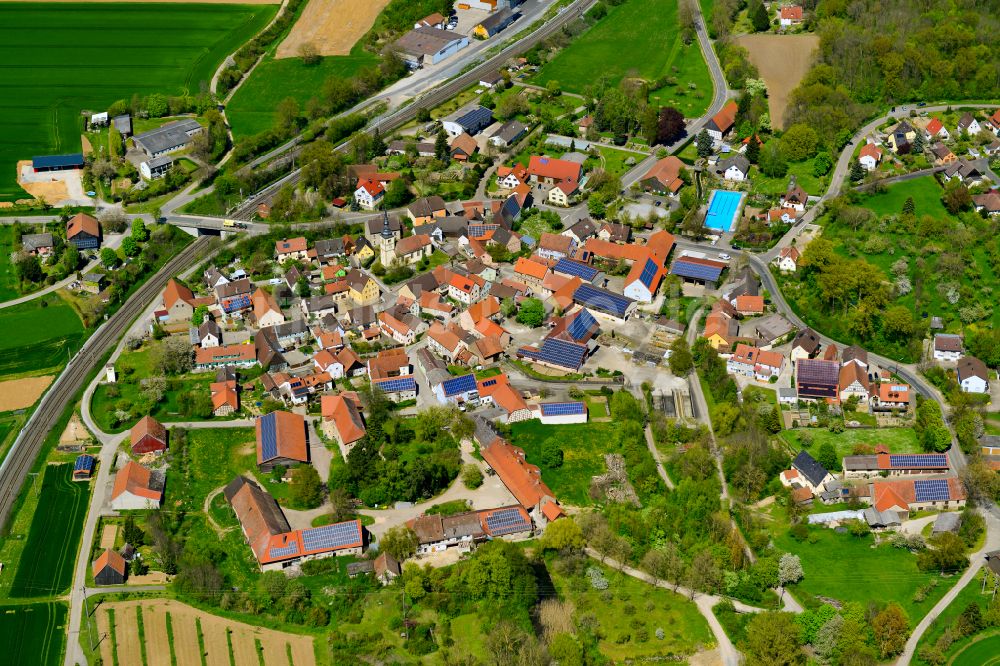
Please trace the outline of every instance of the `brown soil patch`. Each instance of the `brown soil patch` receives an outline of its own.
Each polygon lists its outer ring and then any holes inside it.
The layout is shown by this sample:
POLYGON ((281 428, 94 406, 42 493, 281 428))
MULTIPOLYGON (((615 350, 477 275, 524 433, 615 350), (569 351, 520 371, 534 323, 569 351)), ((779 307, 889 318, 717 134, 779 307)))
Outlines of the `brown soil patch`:
POLYGON ((84 155, 88 155, 94 153, 91 143, 86 135, 81 135, 81 139, 82 151, 84 155))
POLYGON ((142 664, 142 659, 138 631, 137 607, 128 607, 115 610, 115 626, 118 662, 122 664, 142 664))
MULTIPOLYGON (((140 664, 136 615, 136 608, 142 608, 147 659, 148 666, 165 666, 170 663, 170 648, 166 639, 166 615, 169 615, 173 634, 173 648, 177 666, 199 666, 202 662, 199 646, 196 619, 200 619, 205 648, 206 664, 230 664, 230 640, 232 645, 232 657, 236 664, 258 664, 255 640, 260 640, 263 646, 265 666, 286 666, 289 662, 287 651, 291 645, 292 663, 296 666, 315 666, 313 638, 250 625, 233 621, 201 611, 176 601, 165 599, 147 599, 102 604, 98 612, 98 627, 102 634, 107 631, 107 613, 109 609, 115 610, 117 650, 120 664, 140 664), (125 649, 132 650, 133 657, 126 657, 125 649), (227 641, 227 632, 233 633, 227 641)), ((102 644, 102 655, 105 663, 112 663, 110 637, 102 644)))
POLYGON ((103 528, 100 541, 100 549, 113 549, 114 547, 118 529, 117 526, 112 524, 113 525, 104 525, 103 528))
POLYGON ((91 435, 82 422, 78 414, 74 413, 60 437, 59 442, 60 445, 80 443, 81 442, 88 442, 92 439, 91 435))
POLYGON ((327 56, 338 55, 347 55, 358 41, 373 25, 377 17, 390 0, 310 0, 307 6, 288 35, 277 48, 275 58, 299 57, 299 49, 302 44, 310 43, 315 46, 319 55, 327 56))
POLYGON ((21 172, 23 165, 31 165, 31 160, 24 160, 17 163, 18 183, 23 189, 36 198, 43 198, 48 202, 53 204, 69 198, 69 193, 65 182, 57 180, 46 182, 23 182, 20 177, 21 172))
POLYGON ((153 571, 143 575, 130 575, 125 583, 128 585, 140 586, 143 585, 163 585, 170 582, 170 577, 163 572, 153 571))
POLYGON ((813 61, 813 54, 819 43, 819 37, 813 34, 801 35, 779 35, 756 34, 740 36, 734 41, 748 50, 750 60, 758 69, 768 88, 770 113, 773 127, 784 129, 784 116, 790 92, 795 88, 807 72, 813 61))
POLYGON ((165 610, 148 604, 142 609, 143 615, 144 635, 146 643, 147 666, 171 666, 170 647, 167 631, 166 622, 167 614, 165 610))
POLYGON ((21 409, 29 407, 37 401, 45 390, 52 382, 54 377, 50 375, 31 377, 0 382, 0 411, 7 411, 21 409))

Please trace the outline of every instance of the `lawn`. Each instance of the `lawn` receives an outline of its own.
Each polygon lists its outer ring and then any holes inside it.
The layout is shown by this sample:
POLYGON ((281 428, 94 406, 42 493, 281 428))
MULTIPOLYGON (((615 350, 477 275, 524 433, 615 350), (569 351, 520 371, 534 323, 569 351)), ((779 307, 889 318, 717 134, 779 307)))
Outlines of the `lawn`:
POLYGON ((17 283, 17 278, 11 258, 15 251, 13 243, 13 228, 9 225, 3 225, 0 229, 0 301, 10 300, 18 297, 21 293, 16 289, 17 283))
POLYGON ((957 655, 952 663, 956 666, 993 666, 1000 663, 1000 632, 995 629, 990 634, 979 636, 969 644, 957 655))
POLYGON ((790 552, 800 556, 804 574, 803 580, 789 588, 806 607, 821 605, 818 595, 846 602, 858 602, 864 605, 874 598, 882 602, 898 602, 906 612, 911 626, 915 626, 954 583, 954 579, 942 578, 935 574, 922 572, 917 569, 915 556, 907 550, 885 545, 873 548, 873 536, 855 537, 849 534, 840 534, 831 529, 823 527, 809 527, 809 540, 799 542, 791 538, 787 530, 782 530, 772 539, 778 552, 790 552), (914 594, 934 580, 938 581, 937 587, 929 590, 922 602, 914 602, 914 594))
POLYGON ((44 520, 33 520, 24 550, 32 555, 21 560, 14 577, 9 596, 13 598, 27 598, 57 595, 67 591, 72 581, 73 571, 82 525, 87 513, 90 490, 89 484, 74 482, 72 478, 72 464, 48 465, 44 472, 39 507, 45 507, 44 520))
POLYGON ((610 423, 595 423, 560 425, 545 425, 533 420, 512 424, 512 443, 524 449, 527 461, 541 467, 543 480, 563 503, 579 506, 592 505, 588 492, 592 476, 602 474, 607 471, 603 455, 610 451, 609 444, 613 427, 610 423), (564 461, 560 468, 550 469, 541 464, 542 445, 549 440, 564 451, 564 461))
MULTIPOLYGON (((925 647, 934 645, 944 632, 951 627, 954 621, 966 607, 973 603, 977 603, 985 614, 991 599, 992 584, 987 581, 986 594, 981 593, 984 573, 988 570, 984 568, 961 590, 955 598, 930 625, 918 644, 917 655, 925 647)), ((946 658, 952 656, 971 644, 974 639, 982 638, 982 634, 956 640, 945 654, 946 658)), ((969 661, 964 663, 974 664, 985 663, 969 661)), ((915 663, 924 664, 923 660, 917 659, 915 663)), ((962 663, 961 659, 954 663, 962 663)))
MULTIPOLYGON (((248 473, 256 468, 255 431, 251 428, 204 428, 187 430, 187 441, 182 451, 173 450, 174 463, 168 468, 167 483, 172 498, 188 511, 202 511, 205 497, 213 490, 229 483, 236 475, 248 473)), ((176 443, 172 440, 171 447, 176 443)))
POLYGON ((781 436, 795 452, 803 448, 800 442, 801 433, 808 432, 813 442, 809 449, 814 455, 824 443, 832 443, 837 451, 838 458, 854 454, 854 447, 861 444, 873 447, 878 444, 884 444, 888 446, 891 453, 920 453, 924 452, 919 443, 915 431, 911 428, 851 429, 838 434, 819 428, 801 428, 782 431, 781 436))
POLYGON ((228 102, 226 112, 235 136, 242 137, 258 133, 271 128, 274 123, 276 106, 285 98, 292 97, 303 109, 308 99, 322 95, 323 82, 331 76, 351 78, 364 68, 378 66, 378 56, 364 50, 360 41, 347 56, 322 57, 317 65, 307 66, 298 58, 275 59, 270 54, 262 61, 228 102))
POLYGON ((625 77, 639 77, 651 83, 663 77, 673 77, 669 84, 651 93, 650 100, 659 105, 675 106, 688 117, 696 117, 705 112, 712 97, 712 84, 708 70, 696 41, 685 47, 680 37, 677 18, 677 3, 662 3, 655 0, 630 0, 610 9, 607 16, 574 40, 539 71, 533 82, 543 86, 552 81, 558 82, 565 91, 580 93, 603 77, 614 87, 625 77))
POLYGON ((574 581, 558 573, 555 567, 548 567, 557 593, 564 601, 568 600, 575 606, 578 615, 594 614, 600 626, 599 651, 614 663, 649 662, 658 661, 678 655, 688 655, 713 644, 713 637, 707 623, 692 602, 685 597, 661 588, 655 587, 592 561, 587 565, 599 568, 609 583, 607 592, 596 591, 583 574, 584 581, 574 581), (657 639, 655 633, 658 628, 664 630, 664 640, 657 639))
POLYGON ((11 665, 32 664, 40 666, 54 666, 62 663, 62 655, 64 643, 67 605, 61 602, 46 602, 40 603, 0 607, 0 616, 4 617, 0 625, 0 640, 5 645, 0 660, 1 665, 11 665))
POLYGON ((632 168, 636 162, 637 163, 645 159, 645 155, 628 151, 602 146, 598 146, 598 150, 601 156, 601 168, 612 175, 620 177, 632 168), (627 163, 631 158, 631 164, 627 163))
POLYGON ((84 327, 76 312, 57 295, 52 294, 25 303, 0 310, 0 328, 6 332, 0 340, 0 376, 58 367, 67 361, 68 354, 76 351, 82 345, 85 335, 84 327))
POLYGON ((0 50, 0 87, 4 92, 0 105, 5 120, 0 135, 0 201, 26 197, 15 181, 15 162, 41 154, 75 152, 81 150, 82 110, 104 111, 114 101, 157 92, 173 95, 196 93, 209 82, 220 61, 270 21, 278 5, 83 3, 78 4, 0 3, 0 24, 5 28, 0 50))
POLYGON ((939 219, 951 219, 950 215, 941 202, 942 189, 932 175, 893 184, 886 188, 884 192, 867 197, 861 200, 861 205, 870 209, 879 215, 897 215, 901 213, 903 205, 907 198, 912 197, 915 205, 915 216, 919 218, 924 215, 930 215, 939 219))
POLYGON ((803 187, 808 194, 818 196, 825 192, 829 184, 829 176, 818 177, 813 174, 814 157, 800 162, 792 162, 788 164, 788 171, 785 176, 770 178, 766 177, 756 168, 752 169, 751 176, 754 192, 775 196, 783 194, 787 191, 791 178, 795 178, 797 183, 803 187))

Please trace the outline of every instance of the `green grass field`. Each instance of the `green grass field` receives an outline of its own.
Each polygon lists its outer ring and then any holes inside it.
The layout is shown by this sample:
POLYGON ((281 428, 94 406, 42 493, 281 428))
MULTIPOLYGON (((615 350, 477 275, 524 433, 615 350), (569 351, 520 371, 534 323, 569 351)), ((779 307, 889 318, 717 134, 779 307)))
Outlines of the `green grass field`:
MULTIPOLYGON (((11 257, 15 250, 13 243, 13 230, 10 225, 0 226, 0 302, 16 298, 20 295, 16 288, 17 280, 11 257)), ((4 185, 0 182, 0 193, 4 185)))
POLYGON ((168 471, 167 483, 173 488, 173 496, 183 504, 185 509, 191 511, 201 511, 204 499, 211 491, 228 483, 238 474, 244 474, 255 468, 254 430, 250 428, 212 429, 188 430, 187 452, 182 465, 172 465, 168 471))
POLYGON ((80 4, 0 3, 0 25, 4 26, 4 38, 0 44, 0 109, 5 119, 0 132, 0 201, 27 196, 16 184, 15 162, 41 154, 79 152, 82 126, 81 109, 103 111, 114 101, 157 92, 167 94, 196 93, 210 81, 216 67, 228 55, 268 23, 278 5, 180 4, 80 4))
POLYGON ((951 663, 955 666, 994 666, 1000 663, 1000 631, 995 631, 991 634, 973 641, 957 655, 951 663))
POLYGON ((56 367, 67 362, 67 350, 75 352, 83 342, 85 332, 81 320, 73 309, 56 295, 48 295, 28 302, 0 310, 0 325, 6 333, 0 340, 0 376, 56 367))
POLYGON ((563 503, 581 506, 593 504, 588 492, 592 476, 602 474, 607 471, 603 455, 611 450, 608 443, 613 425, 605 422, 596 423, 561 425, 543 425, 537 421, 533 420, 512 424, 512 443, 524 449, 527 460, 541 468, 543 480, 563 503), (554 469, 547 468, 541 464, 541 452, 543 443, 552 439, 564 452, 564 461, 561 467, 554 469))
POLYGON ((67 605, 61 601, 11 606, 0 606, 0 639, 5 647, 0 653, 0 666, 19 666, 25 664, 31 664, 39 666, 53 666, 62 663, 62 656, 67 610, 67 605))
POLYGON ((919 218, 924 215, 930 215, 939 219, 947 219, 951 217, 940 200, 943 191, 932 175, 890 185, 884 192, 861 199, 861 205, 872 210, 879 215, 899 215, 907 198, 912 196, 915 206, 915 216, 919 218))
POLYGON ((366 67, 375 67, 379 63, 376 55, 364 50, 358 43, 349 55, 322 58, 318 64, 308 67, 298 58, 275 59, 269 55, 258 66, 233 96, 227 106, 227 117, 231 124, 234 135, 240 137, 255 134, 271 128, 274 122, 276 108, 279 102, 288 97, 296 99, 302 109, 310 98, 321 96, 324 81, 331 76, 350 78, 366 67))
POLYGON ((649 100, 659 105, 676 107, 688 117, 698 116, 707 109, 713 94, 711 78, 696 41, 685 47, 679 35, 676 3, 661 3, 654 0, 629 0, 622 5, 611 8, 606 17, 574 40, 539 71, 534 82, 543 86, 555 80, 568 92, 581 93, 600 77, 608 78, 615 85, 625 77, 638 77, 651 82, 664 76, 674 77, 677 83, 652 92, 649 100))
POLYGON ((879 444, 887 445, 891 453, 922 453, 915 431, 911 428, 892 428, 847 430, 838 434, 819 428, 801 429, 785 430, 780 435, 796 452, 801 449, 800 434, 806 431, 812 438, 812 445, 808 448, 814 455, 824 443, 832 443, 837 451, 838 457, 853 455, 855 446, 861 444, 872 446, 879 444))
POLYGON ((859 538, 846 534, 840 534, 829 528, 813 527, 809 530, 811 540, 815 536, 815 544, 808 541, 798 542, 790 537, 787 530, 777 530, 773 537, 777 551, 794 553, 800 556, 805 575, 803 580, 789 588, 806 607, 818 605, 817 594, 846 602, 858 602, 864 605, 873 598, 883 602, 895 601, 906 611, 911 626, 915 626, 953 584, 955 579, 942 578, 935 574, 922 572, 917 569, 915 556, 907 550, 894 548, 888 545, 872 548, 872 536, 859 538), (913 598, 918 589, 929 584, 933 579, 938 581, 937 586, 928 592, 924 601, 917 603, 913 598))
POLYGON ((72 464, 46 466, 40 493, 39 505, 45 512, 36 515, 45 519, 32 521, 24 551, 31 555, 22 559, 16 571, 10 592, 11 598, 27 598, 58 595, 66 591, 72 582, 73 571, 81 530, 87 513, 90 490, 89 484, 73 482, 72 477, 72 464))
POLYGON ((596 614, 600 623, 599 651, 614 663, 652 662, 665 655, 687 655, 713 642, 712 634, 705 619, 700 615, 695 604, 683 596, 661 588, 657 588, 592 561, 589 565, 602 570, 613 596, 610 601, 588 583, 574 586, 574 581, 557 573, 552 566, 549 570, 558 595, 565 600, 571 601, 579 614, 590 612, 596 614), (663 640, 656 639, 654 632, 661 627, 665 635, 663 640), (647 640, 641 640, 640 631, 645 631, 647 640))

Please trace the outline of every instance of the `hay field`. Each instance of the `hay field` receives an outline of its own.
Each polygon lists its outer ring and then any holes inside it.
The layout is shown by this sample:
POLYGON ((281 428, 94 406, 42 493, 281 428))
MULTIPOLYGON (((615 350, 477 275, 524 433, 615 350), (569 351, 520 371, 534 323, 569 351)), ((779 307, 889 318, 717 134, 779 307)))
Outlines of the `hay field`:
POLYGON ((819 45, 819 37, 813 34, 797 35, 784 35, 754 34, 737 37, 735 42, 748 50, 751 62, 756 66, 767 86, 769 108, 773 127, 784 129, 784 114, 788 104, 789 95, 806 74, 813 61, 813 54, 819 45))
POLYGON ((98 626, 103 634, 108 626, 109 609, 114 611, 116 628, 114 645, 109 637, 100 644, 104 664, 113 664, 115 655, 119 664, 143 663, 137 658, 144 649, 149 666, 166 666, 174 662, 178 666, 198 666, 203 663, 199 645, 203 643, 205 664, 239 664, 258 663, 256 640, 261 642, 264 666, 316 666, 312 637, 282 632, 237 622, 207 613, 173 600, 160 599, 103 603, 98 610, 98 626), (142 614, 145 646, 138 645, 138 632, 131 627, 137 623, 137 612, 142 614), (167 622, 168 615, 173 641, 168 641, 167 622))
POLYGON ((51 375, 33 377, 4 381, 0 381, 0 412, 10 411, 27 408, 34 404, 55 378, 51 375))
POLYGON ((139 95, 197 93, 212 77, 219 63, 271 20, 277 9, 276 5, 89 3, 34 3, 0 2, 0 26, 4 27, 0 50, 0 111, 5 121, 0 127, 0 201, 27 198, 17 183, 16 162, 38 155, 77 152, 81 150, 82 110, 102 111, 117 100, 139 95))
POLYGON ((301 44, 310 43, 316 47, 318 54, 322 56, 348 55, 358 40, 370 30, 379 14, 391 0, 310 0, 308 4, 285 39, 281 42, 276 50, 275 59, 298 57, 301 44))

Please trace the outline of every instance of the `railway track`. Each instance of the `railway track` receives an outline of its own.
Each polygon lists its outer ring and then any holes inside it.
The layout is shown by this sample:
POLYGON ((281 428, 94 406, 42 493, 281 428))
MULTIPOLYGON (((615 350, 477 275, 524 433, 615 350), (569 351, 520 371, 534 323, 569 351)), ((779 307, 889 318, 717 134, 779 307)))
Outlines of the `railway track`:
MULTIPOLYGON (((526 51, 564 27, 567 23, 581 17, 597 0, 578 0, 529 35, 505 48, 498 53, 451 80, 415 99, 408 105, 374 118, 362 131, 371 134, 377 129, 384 136, 415 118, 420 108, 434 108, 480 80, 486 74, 494 72, 510 58, 526 51)), ((243 221, 251 221, 259 203, 269 202, 283 186, 298 184, 301 171, 300 166, 281 179, 260 190, 230 213, 229 217, 243 221)), ((302 145, 294 140, 288 144, 288 152, 297 155, 302 151, 302 145)), ((349 144, 349 139, 336 146, 337 151, 345 151, 349 144)))
POLYGON ((0 466, 0 527, 6 524, 27 474, 33 466, 47 436, 84 386, 90 373, 142 312, 164 288, 168 279, 190 265, 208 249, 209 236, 199 238, 165 263, 158 272, 149 278, 85 343, 56 380, 28 421, 0 466))

